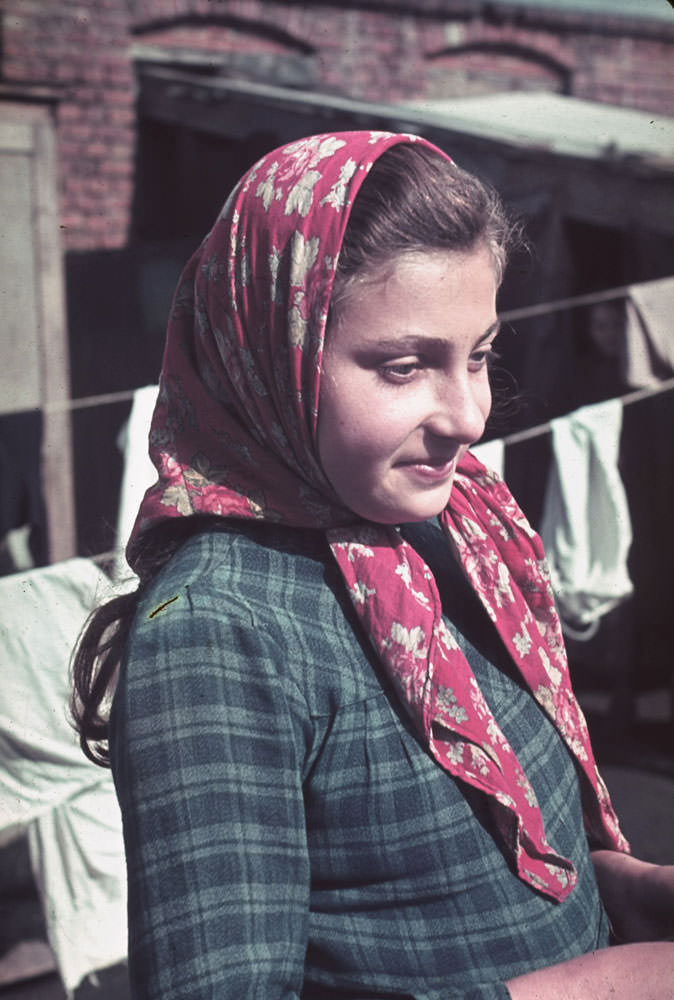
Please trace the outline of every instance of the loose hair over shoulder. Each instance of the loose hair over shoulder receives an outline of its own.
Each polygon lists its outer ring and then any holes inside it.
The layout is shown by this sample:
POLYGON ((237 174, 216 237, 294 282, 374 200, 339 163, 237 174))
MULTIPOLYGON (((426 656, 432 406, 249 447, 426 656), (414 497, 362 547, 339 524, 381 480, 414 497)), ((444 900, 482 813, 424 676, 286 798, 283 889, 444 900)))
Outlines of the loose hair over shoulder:
POLYGON ((136 590, 116 597, 102 605, 92 613, 80 637, 73 655, 71 666, 72 689, 70 705, 71 718, 79 735, 80 745, 85 755, 95 763, 105 767, 109 766, 108 727, 110 702, 129 633, 143 592, 189 536, 204 530, 215 518, 208 516, 195 516, 159 524, 140 540, 135 567, 140 580, 136 590))

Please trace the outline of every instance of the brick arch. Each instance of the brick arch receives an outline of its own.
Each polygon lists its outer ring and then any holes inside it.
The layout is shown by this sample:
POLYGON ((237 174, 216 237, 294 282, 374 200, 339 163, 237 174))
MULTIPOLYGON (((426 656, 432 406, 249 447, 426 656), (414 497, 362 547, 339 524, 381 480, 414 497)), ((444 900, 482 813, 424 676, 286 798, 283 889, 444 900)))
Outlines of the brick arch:
POLYGON ((151 36, 182 31, 200 31, 218 29, 217 33, 221 38, 224 32, 230 31, 240 35, 247 35, 253 40, 275 46, 281 49, 303 55, 310 56, 315 54, 316 50, 312 45, 282 29, 268 23, 226 14, 207 14, 187 13, 169 17, 159 17, 139 21, 132 25, 131 34, 138 39, 144 41, 151 36))
POLYGON ((315 86, 317 75, 316 49, 306 41, 267 23, 226 15, 183 14, 138 22, 132 28, 135 58, 196 69, 202 72, 248 81, 299 88, 309 89, 315 86))
POLYGON ((568 94, 572 92, 572 69, 567 64, 545 52, 525 45, 506 41, 490 41, 482 40, 440 49, 426 54, 427 76, 430 97, 468 96, 506 90, 545 90, 568 94))

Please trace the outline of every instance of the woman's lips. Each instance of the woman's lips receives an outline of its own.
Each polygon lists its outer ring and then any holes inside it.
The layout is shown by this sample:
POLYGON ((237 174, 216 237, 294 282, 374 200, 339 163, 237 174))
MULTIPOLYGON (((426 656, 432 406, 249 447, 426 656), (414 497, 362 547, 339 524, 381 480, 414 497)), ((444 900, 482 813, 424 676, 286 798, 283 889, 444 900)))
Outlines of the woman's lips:
POLYGON ((456 463, 456 457, 449 460, 424 458, 424 459, 408 461, 399 463, 401 466, 409 470, 416 476, 428 482, 441 482, 449 477, 455 471, 456 463))

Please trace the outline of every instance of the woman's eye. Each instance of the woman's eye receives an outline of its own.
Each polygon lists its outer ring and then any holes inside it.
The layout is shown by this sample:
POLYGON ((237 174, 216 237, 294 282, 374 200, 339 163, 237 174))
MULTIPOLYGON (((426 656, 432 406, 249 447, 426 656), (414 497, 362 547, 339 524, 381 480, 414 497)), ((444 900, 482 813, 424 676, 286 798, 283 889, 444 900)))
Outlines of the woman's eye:
POLYGON ((410 379, 421 366, 419 360, 411 360, 409 361, 402 361, 385 364, 380 367, 380 372, 386 377, 396 381, 404 381, 410 379))

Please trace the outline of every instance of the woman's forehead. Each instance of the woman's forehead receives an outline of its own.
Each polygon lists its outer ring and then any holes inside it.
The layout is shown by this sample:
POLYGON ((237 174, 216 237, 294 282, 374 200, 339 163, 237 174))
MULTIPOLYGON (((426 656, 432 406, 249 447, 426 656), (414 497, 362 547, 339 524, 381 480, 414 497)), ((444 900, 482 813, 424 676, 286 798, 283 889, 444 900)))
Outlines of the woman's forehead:
POLYGON ((344 297, 340 307, 332 316, 326 343, 327 352, 355 347, 395 352, 447 349, 458 343, 470 344, 496 334, 498 327, 496 312, 496 280, 490 252, 484 245, 471 252, 443 251, 400 258, 383 279, 362 284, 344 297))

